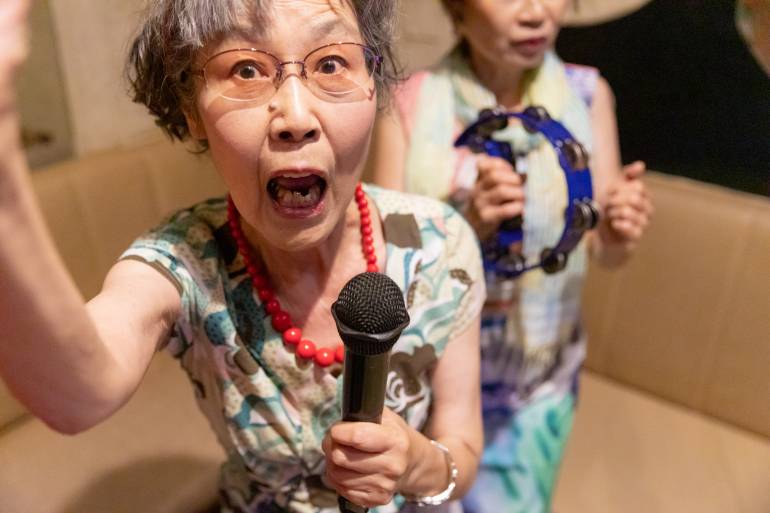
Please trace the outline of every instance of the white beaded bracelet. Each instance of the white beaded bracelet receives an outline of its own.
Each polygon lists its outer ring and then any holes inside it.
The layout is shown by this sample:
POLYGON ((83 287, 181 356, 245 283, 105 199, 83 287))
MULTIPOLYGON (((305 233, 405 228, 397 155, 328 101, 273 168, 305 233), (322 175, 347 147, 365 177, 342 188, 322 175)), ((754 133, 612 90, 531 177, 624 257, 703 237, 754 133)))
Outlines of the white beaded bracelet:
POLYGON ((457 483, 458 470, 448 448, 442 444, 434 440, 429 440, 432 445, 436 447, 444 453, 445 460, 449 471, 449 483, 446 489, 436 495, 424 497, 407 498, 408 501, 413 503, 418 506, 438 506, 450 499, 457 483))

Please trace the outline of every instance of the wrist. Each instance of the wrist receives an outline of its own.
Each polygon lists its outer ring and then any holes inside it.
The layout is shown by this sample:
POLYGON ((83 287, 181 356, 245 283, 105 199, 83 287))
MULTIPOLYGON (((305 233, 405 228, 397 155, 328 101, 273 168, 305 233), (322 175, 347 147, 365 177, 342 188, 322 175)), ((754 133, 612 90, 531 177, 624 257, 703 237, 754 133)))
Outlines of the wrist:
POLYGON ((614 233, 606 217, 597 228, 592 237, 591 252, 592 258, 604 267, 609 268, 619 267, 625 263, 629 258, 633 248, 633 244, 614 233))
MULTIPOLYGON (((426 475, 431 477, 434 482, 428 492, 411 492, 404 490, 401 492, 407 501, 414 503, 419 506, 437 506, 451 499, 457 485, 458 470, 453 458, 448 448, 439 442, 434 440, 427 440, 428 444, 428 448, 432 454, 430 458, 426 458, 421 461, 433 460, 437 454, 440 460, 439 464, 443 470, 439 471, 426 469, 426 475), (436 486, 435 482, 437 481, 435 476, 442 476, 440 485, 436 486)), ((431 466, 435 469, 435 462, 431 466)))
POLYGON ((416 498, 436 495, 444 491, 452 480, 451 469, 444 451, 445 447, 440 443, 430 439, 416 431, 412 431, 410 443, 410 463, 399 490, 402 495, 408 498, 416 498))

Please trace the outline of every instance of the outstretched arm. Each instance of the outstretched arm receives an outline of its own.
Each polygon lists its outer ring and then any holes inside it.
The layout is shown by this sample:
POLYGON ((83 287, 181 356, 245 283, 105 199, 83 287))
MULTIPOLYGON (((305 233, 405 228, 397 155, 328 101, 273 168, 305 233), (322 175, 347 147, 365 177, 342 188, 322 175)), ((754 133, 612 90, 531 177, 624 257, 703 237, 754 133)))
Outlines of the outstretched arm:
POLYGON ((27 0, 5 0, 0 7, 0 241, 0 280, 0 375, 17 398, 34 414, 59 431, 73 433, 89 427, 113 412, 129 398, 147 368, 155 347, 164 341, 179 310, 180 300, 175 288, 156 271, 138 262, 120 262, 109 274, 102 293, 86 307, 52 242, 32 191, 25 159, 19 138, 20 128, 13 85, 16 70, 26 56, 26 14, 30 4, 27 0))

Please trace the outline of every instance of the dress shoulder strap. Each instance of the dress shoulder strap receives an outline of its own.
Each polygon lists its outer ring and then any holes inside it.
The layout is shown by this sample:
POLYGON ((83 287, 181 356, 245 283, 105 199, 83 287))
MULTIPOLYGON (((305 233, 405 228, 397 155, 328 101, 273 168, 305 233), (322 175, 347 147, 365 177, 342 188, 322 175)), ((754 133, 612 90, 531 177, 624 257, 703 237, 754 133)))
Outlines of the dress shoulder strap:
POLYGON ((593 67, 569 63, 565 63, 565 70, 568 83, 575 93, 583 100, 586 105, 590 108, 596 87, 600 74, 598 69, 593 67))

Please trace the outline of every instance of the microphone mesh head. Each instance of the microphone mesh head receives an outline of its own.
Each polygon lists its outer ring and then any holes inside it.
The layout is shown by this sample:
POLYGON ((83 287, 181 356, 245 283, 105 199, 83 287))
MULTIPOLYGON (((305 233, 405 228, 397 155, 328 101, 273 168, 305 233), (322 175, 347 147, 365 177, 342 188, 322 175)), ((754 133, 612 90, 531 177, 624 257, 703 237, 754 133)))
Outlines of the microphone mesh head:
POLYGON ((400 288, 393 280, 384 274, 367 272, 356 275, 344 286, 335 305, 335 311, 339 320, 351 329, 368 334, 379 334, 393 330, 409 319, 400 288))

